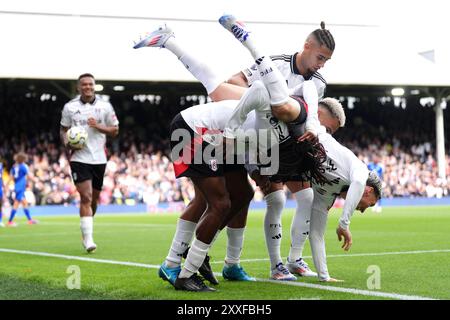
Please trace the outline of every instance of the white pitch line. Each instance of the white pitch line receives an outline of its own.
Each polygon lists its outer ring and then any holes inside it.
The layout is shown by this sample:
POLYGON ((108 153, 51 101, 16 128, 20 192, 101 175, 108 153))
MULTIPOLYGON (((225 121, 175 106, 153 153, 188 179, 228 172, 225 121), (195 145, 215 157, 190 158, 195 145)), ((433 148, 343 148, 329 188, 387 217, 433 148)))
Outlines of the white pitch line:
MULTIPOLYGON (((327 254, 327 258, 331 258, 352 257, 377 256, 394 255, 415 254, 438 253, 445 253, 450 252, 450 249, 439 249, 435 250, 431 250, 411 251, 387 252, 369 253, 348 254, 328 255, 327 254)), ((268 261, 271 259, 265 258, 260 258, 258 259, 241 259, 240 262, 255 262, 268 261)), ((212 261, 209 263, 214 264, 219 264, 224 262, 222 261, 212 261)), ((302 258, 312 258, 312 256, 305 256, 302 258)))
POLYGON ((86 258, 88 257, 73 256, 58 254, 49 253, 43 252, 36 252, 32 251, 20 250, 8 249, 0 248, 0 252, 11 253, 40 256, 58 258, 70 260, 75 260, 91 262, 119 265, 139 267, 150 268, 159 268, 159 265, 154 265, 139 263, 123 261, 110 260, 104 259, 86 258))
MULTIPOLYGON (((434 300, 433 298, 409 295, 405 295, 394 293, 364 290, 351 288, 337 287, 306 283, 298 282, 286 282, 264 279, 255 279, 259 282, 273 283, 279 285, 286 285, 304 287, 315 289, 330 291, 347 293, 357 295, 371 296, 403 300, 434 300)), ((99 259, 83 257, 49 253, 43 252, 37 252, 31 251, 0 248, 0 252, 49 257, 65 259, 108 264, 130 266, 157 269, 161 266, 158 265, 153 265, 133 262, 99 259)), ((218 276, 221 276, 221 273, 214 273, 218 276)))
POLYGON ((0 238, 7 238, 26 237, 45 237, 45 238, 49 237, 65 235, 71 235, 71 234, 75 235, 81 233, 79 232, 57 232, 59 233, 53 232, 48 232, 46 233, 24 233, 16 234, 12 233, 4 234, 0 234, 0 238))
POLYGON ((321 285, 308 283, 288 281, 282 282, 274 280, 264 279, 257 279, 257 281, 262 282, 295 286, 303 287, 322 290, 348 293, 358 295, 371 296, 387 298, 395 299, 400 300, 435 300, 434 298, 418 296, 405 295, 394 293, 383 292, 377 291, 364 290, 351 288, 328 286, 321 285))
MULTIPOLYGON (((149 228, 147 227, 156 228, 173 228, 173 225, 165 224, 147 224, 119 223, 108 223, 96 222, 94 227, 106 227, 104 226, 111 227, 134 227, 149 228)), ((40 225, 47 226, 79 226, 79 222, 70 223, 60 222, 41 222, 40 225)))

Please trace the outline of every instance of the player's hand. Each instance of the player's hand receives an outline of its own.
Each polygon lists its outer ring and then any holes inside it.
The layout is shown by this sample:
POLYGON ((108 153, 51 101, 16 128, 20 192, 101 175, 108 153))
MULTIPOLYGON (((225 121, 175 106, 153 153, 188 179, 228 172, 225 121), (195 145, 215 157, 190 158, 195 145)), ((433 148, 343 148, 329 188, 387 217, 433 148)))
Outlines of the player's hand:
POLYGON ((70 152, 78 150, 80 150, 85 146, 83 145, 79 146, 75 145, 72 145, 68 143, 66 143, 65 146, 69 151, 70 152))
POLYGON ((313 142, 317 140, 317 136, 313 133, 309 131, 307 131, 297 140, 300 142, 304 141, 308 141, 313 142))
POLYGON ((341 241, 343 237, 344 241, 342 248, 346 251, 348 251, 352 245, 352 237, 351 233, 349 229, 344 229, 339 226, 338 227, 336 231, 336 232, 338 236, 338 240, 341 241))
POLYGON ((97 127, 97 122, 95 118, 91 117, 89 119, 88 117, 88 122, 87 122, 90 127, 95 128, 97 127))

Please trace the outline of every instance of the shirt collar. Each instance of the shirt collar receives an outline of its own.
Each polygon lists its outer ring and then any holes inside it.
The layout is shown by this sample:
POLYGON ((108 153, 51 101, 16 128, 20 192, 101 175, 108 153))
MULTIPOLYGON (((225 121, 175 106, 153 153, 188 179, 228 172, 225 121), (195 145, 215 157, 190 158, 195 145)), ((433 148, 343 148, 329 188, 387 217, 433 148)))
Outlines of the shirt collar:
POLYGON ((305 80, 310 80, 312 78, 313 74, 310 74, 309 77, 306 77, 302 75, 297 67, 296 62, 296 58, 299 53, 300 52, 296 52, 293 56, 292 54, 291 63, 291 70, 294 74, 302 76, 305 80))
POLYGON ((98 97, 94 96, 94 101, 93 99, 92 103, 86 102, 83 101, 81 97, 81 95, 79 99, 81 104, 83 105, 88 104, 95 105, 97 101, 97 98, 98 97))

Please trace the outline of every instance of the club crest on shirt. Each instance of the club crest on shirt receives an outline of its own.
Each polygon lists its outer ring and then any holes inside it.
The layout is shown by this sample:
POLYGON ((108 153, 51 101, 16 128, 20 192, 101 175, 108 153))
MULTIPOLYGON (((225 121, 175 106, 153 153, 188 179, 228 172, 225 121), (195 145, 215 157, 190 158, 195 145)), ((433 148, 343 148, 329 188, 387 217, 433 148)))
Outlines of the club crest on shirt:
POLYGON ((218 170, 217 161, 216 159, 211 159, 210 162, 210 167, 212 171, 216 171, 218 170))

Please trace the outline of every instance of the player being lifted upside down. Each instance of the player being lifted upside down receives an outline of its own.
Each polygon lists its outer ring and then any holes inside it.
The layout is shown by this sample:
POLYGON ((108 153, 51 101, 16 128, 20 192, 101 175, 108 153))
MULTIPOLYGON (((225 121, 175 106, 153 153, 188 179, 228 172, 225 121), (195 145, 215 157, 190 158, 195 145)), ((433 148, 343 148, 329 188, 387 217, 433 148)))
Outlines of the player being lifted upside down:
MULTIPOLYGON (((250 91, 243 96, 239 104, 247 108, 258 108, 262 110, 257 110, 256 128, 270 130, 274 138, 272 141, 277 141, 280 145, 280 154, 286 153, 289 149, 286 159, 280 162, 280 170, 286 170, 287 165, 297 169, 301 159, 296 159, 294 148, 297 143, 289 138, 289 132, 288 127, 283 123, 278 123, 274 117, 270 116, 270 100, 265 87, 261 84, 255 84, 250 91)), ((190 126, 193 132, 202 127, 206 127, 211 130, 223 130, 224 124, 228 119, 230 114, 236 107, 237 101, 222 101, 219 106, 215 107, 209 104, 191 108, 182 112, 181 115, 187 123, 192 122, 190 126), (228 110, 228 116, 225 117, 219 113, 224 113, 227 109, 226 105, 231 106, 228 110), (197 107, 197 111, 192 109, 197 107)), ((174 279, 179 270, 179 266, 181 262, 181 256, 186 247, 182 248, 179 245, 189 243, 192 236, 194 225, 191 232, 180 232, 180 221, 176 233, 168 258, 161 268, 164 274, 169 281, 174 279)), ((288 97, 287 87, 281 75, 277 75, 278 79, 274 81, 279 82, 282 89, 279 91, 273 83, 269 89, 271 93, 271 97, 275 97, 272 103, 282 105, 287 104, 291 104, 298 121, 303 122, 306 120, 306 109, 303 101, 297 97, 298 101, 288 97), (300 102, 304 106, 300 109, 300 102)), ((202 83, 208 88, 225 93, 226 88, 230 88, 241 95, 245 91, 244 88, 234 86, 220 82, 210 81, 210 77, 204 76, 202 83)), ((135 47, 145 46, 152 42, 154 46, 153 35, 162 40, 161 34, 156 35, 153 33, 139 44, 135 47)), ((237 261, 239 258, 243 240, 243 236, 238 240, 240 245, 235 247, 236 249, 233 255, 237 261)), ((165 44, 171 39, 172 34, 166 32, 165 42, 158 43, 158 47, 165 44)), ((193 61, 188 70, 200 70, 193 65, 197 62, 193 61)), ((276 71, 276 68, 272 65, 272 61, 268 59, 271 68, 276 71)), ((243 224, 245 227, 245 221, 248 204, 247 204, 243 224)), ((266 64, 262 63, 260 68, 267 68, 266 64)), ((204 206, 196 213, 202 214, 204 206)), ((200 195, 203 193, 196 193, 196 197, 200 195)), ((246 193, 238 192, 241 196, 246 193)), ((195 240, 191 249, 194 249, 195 240)), ((298 124, 293 122, 292 126, 298 124)), ((231 250, 227 250, 227 258, 229 251, 231 250)), ((235 279, 239 281, 245 279, 235 279)), ((290 175, 295 172, 289 172, 290 175)), ((184 212, 182 218, 186 215, 184 212)), ((245 177, 246 180, 246 173, 244 173, 245 177)))

